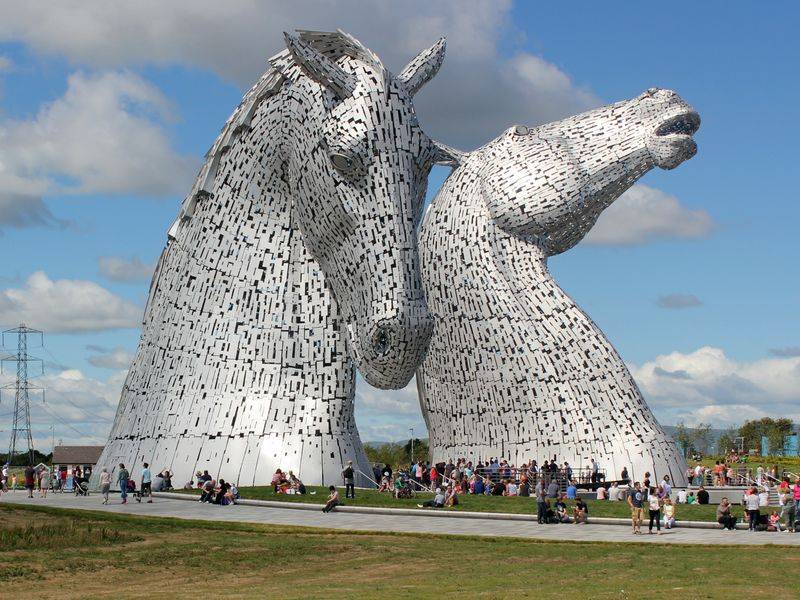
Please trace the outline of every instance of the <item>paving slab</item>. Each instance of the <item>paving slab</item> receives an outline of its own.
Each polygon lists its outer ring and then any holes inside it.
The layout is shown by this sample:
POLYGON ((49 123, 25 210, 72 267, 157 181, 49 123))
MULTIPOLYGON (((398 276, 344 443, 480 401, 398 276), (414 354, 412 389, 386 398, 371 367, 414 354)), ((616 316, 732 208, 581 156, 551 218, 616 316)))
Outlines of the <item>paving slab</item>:
POLYGON ((333 511, 327 514, 317 511, 250 505, 221 506, 169 498, 158 498, 151 504, 132 501, 123 506, 117 497, 109 505, 103 505, 100 496, 79 497, 69 494, 52 494, 45 498, 27 499, 22 491, 3 495, 0 503, 101 511, 111 513, 186 519, 316 527, 358 531, 423 533, 457 535, 497 536, 559 541, 628 542, 716 545, 783 545, 800 546, 800 534, 738 531, 730 532, 719 530, 676 528, 657 535, 633 535, 629 526, 586 524, 539 525, 533 522, 473 518, 467 519, 450 519, 427 516, 424 510, 412 515, 404 514, 397 515, 342 512, 333 511))

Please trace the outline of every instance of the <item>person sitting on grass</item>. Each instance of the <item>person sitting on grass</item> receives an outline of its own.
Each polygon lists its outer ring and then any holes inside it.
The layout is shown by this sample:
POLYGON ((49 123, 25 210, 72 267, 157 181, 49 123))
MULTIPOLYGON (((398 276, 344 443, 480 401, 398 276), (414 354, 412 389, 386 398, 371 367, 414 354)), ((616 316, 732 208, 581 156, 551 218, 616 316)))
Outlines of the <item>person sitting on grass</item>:
POLYGON ((597 490, 597 498, 595 498, 599 501, 603 501, 608 500, 609 495, 608 492, 604 486, 600 486, 597 490))
POLYGON ((291 487, 294 493, 297 494, 305 495, 307 491, 306 487, 300 479, 292 473, 290 471, 290 477, 291 487))
POLYGON ((281 469, 277 469, 272 477, 271 484, 273 488, 274 494, 281 493, 281 487, 287 484, 286 478, 281 469))
POLYGON ((672 503, 672 502, 669 496, 664 497, 664 504, 663 509, 665 529, 670 529, 674 527, 676 522, 676 505, 672 503))
POLYGON ((697 500, 695 496, 693 491, 689 491, 686 498, 686 503, 690 505, 693 505, 697 503, 697 500))
POLYGON ((582 498, 578 498, 574 507, 573 512, 574 524, 580 524, 578 523, 588 524, 588 506, 582 498))
POLYGON ((384 474, 382 477, 377 492, 386 492, 391 491, 391 484, 390 479, 388 475, 384 474))
POLYGON ((518 496, 523 497, 530 497, 530 484, 527 478, 525 478, 518 487, 518 496))
POLYGON ((231 486, 223 479, 220 479, 216 488, 213 503, 220 505, 227 505, 227 495, 231 486))
MULTIPOLYGON (((779 513, 775 510, 773 510, 769 517, 767 530, 770 531, 781 532, 780 517, 779 513)), ((783 530, 784 532, 787 530, 783 530)))
POLYGON ((501 496, 505 495, 505 491, 506 489, 505 484, 502 480, 494 484, 491 491, 491 496, 501 496))
POLYGON ((458 498, 458 494, 457 490, 455 486, 449 487, 445 496, 445 501, 444 505, 447 507, 452 508, 459 504, 458 498))
POLYGON ((331 485, 329 487, 329 494, 328 499, 325 505, 322 510, 323 513, 327 513, 334 509, 336 506, 340 505, 339 494, 335 486, 331 485))
POLYGON ((436 508, 440 508, 444 507, 445 500, 446 500, 445 496, 440 488, 436 488, 436 492, 433 499, 417 505, 417 507, 421 508, 428 507, 436 508))
POLYGON ((709 494, 707 490, 701 485, 697 494, 697 500, 698 504, 705 504, 703 505, 709 504, 709 494))
POLYGON ((555 506, 555 510, 556 518, 559 523, 570 523, 570 518, 568 514, 568 508, 566 502, 566 497, 564 494, 557 502, 555 506))
POLYGON ((493 495, 492 492, 494 485, 489 476, 488 475, 483 478, 483 495, 493 495))

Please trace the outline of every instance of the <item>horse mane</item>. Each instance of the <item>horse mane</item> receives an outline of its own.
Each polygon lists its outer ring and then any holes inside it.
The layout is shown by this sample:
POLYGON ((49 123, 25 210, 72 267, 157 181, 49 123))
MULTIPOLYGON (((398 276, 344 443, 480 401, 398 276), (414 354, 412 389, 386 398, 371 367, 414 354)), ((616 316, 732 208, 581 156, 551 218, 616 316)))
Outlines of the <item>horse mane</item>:
MULTIPOLYGON (((249 130, 251 121, 256 110, 263 101, 279 92, 286 81, 297 77, 291 73, 299 73, 299 69, 293 69, 297 64, 292 54, 286 49, 268 59, 269 66, 259 79, 244 95, 240 103, 223 126, 219 135, 204 156, 204 162, 188 195, 184 198, 178 215, 168 231, 168 239, 175 239, 181 225, 193 217, 198 200, 213 198, 213 186, 221 158, 230 148, 241 134, 249 130)), ((300 39, 309 44, 319 52, 334 61, 346 56, 368 64, 381 71, 386 69, 378 56, 350 35, 340 30, 332 32, 297 30, 300 39)))

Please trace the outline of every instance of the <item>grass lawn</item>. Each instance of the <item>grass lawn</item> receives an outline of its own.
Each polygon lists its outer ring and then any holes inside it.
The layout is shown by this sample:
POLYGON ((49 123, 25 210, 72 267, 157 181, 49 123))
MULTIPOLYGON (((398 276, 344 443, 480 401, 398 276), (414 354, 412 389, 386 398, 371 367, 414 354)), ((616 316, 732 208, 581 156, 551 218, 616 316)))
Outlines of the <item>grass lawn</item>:
MULTIPOLYGON (((451 510, 485 512, 499 512, 536 515, 536 503, 534 498, 461 495, 459 499, 459 505, 451 510)), ((353 500, 344 499, 344 487, 338 489, 344 505, 398 508, 416 508, 417 503, 432 498, 430 493, 419 494, 416 499, 393 499, 389 493, 380 493, 374 490, 357 490, 357 498, 353 500)), ((307 486, 308 491, 316 494, 295 495, 275 494, 270 486, 239 488, 241 498, 251 499, 324 504, 328 495, 327 487, 307 486)), ((588 500, 589 516, 630 518, 630 508, 626 502, 616 502, 588 500)), ((678 505, 676 520, 699 521, 716 521, 716 505, 678 505)), ((742 512, 740 507, 733 507, 734 514, 741 518, 742 512)), ((738 497, 730 499, 733 503, 739 501, 738 497)), ((194 491, 186 493, 199 493, 194 491)))
POLYGON ((402 534, 359 533, 319 529, 155 518, 49 508, 0 506, 0 585, 18 598, 178 597, 279 598, 503 598, 508 597, 639 598, 653 594, 697 598, 767 598, 795 596, 800 554, 780 547, 742 547, 546 542, 525 540, 402 534), (763 573, 769 573, 769 585, 763 585, 763 573))

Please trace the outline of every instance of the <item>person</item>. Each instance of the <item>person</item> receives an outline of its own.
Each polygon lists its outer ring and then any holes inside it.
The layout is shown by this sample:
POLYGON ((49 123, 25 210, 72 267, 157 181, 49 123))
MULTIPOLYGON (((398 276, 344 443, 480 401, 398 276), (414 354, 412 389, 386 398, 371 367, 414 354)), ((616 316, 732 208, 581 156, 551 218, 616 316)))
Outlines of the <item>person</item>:
POLYGON ((707 490, 701 485, 697 493, 697 503, 703 505, 709 504, 709 494, 707 490))
POLYGON ((518 488, 517 484, 515 484, 513 480, 508 480, 506 486, 505 496, 513 497, 518 495, 518 488))
POLYGON ((571 500, 575 500, 577 496, 577 488, 574 480, 571 480, 568 485, 566 490, 567 498, 571 500))
POLYGON ((689 491, 689 492, 686 497, 686 503, 690 505, 696 504, 697 500, 695 496, 693 491, 689 491))
POLYGON ((574 510, 573 508, 574 524, 584 523, 583 524, 588 523, 588 506, 582 498, 578 498, 575 505, 574 510))
POLYGON ((545 501, 546 497, 546 493, 543 478, 539 477, 535 487, 535 495, 537 502, 537 524, 545 524, 547 506, 545 501))
POLYGON ((530 497, 530 486, 526 477, 518 486, 518 496, 523 497, 530 497))
POLYGON ((746 497, 745 504, 748 516, 749 524, 748 530, 756 532, 760 517, 760 506, 758 493, 756 488, 752 487, 746 497))
POLYGON ((723 530, 728 530, 732 531, 735 530, 736 519, 731 512, 731 505, 727 497, 723 497, 717 508, 716 514, 717 518, 717 522, 723 526, 723 530))
POLYGON ((15 492, 17 487, 18 475, 15 473, 13 473, 11 479, 11 488, 12 492, 15 492))
POLYGON ((623 467, 620 478, 623 483, 627 484, 630 480, 628 472, 627 467, 623 467))
POLYGON ((591 477, 591 483, 596 484, 598 480, 599 472, 599 466, 592 457, 590 461, 591 477))
POLYGON ((477 474, 474 475, 475 478, 473 492, 474 495, 482 495, 485 493, 485 489, 484 478, 477 474))
POLYGON ((556 499, 559 495, 559 485, 554 477, 550 482, 547 489, 547 497, 551 499, 556 499))
POLYGON ((611 486, 608 491, 608 501, 620 501, 620 489, 616 481, 611 484, 611 486))
POLYGON ((213 479, 209 480, 203 481, 201 489, 202 490, 199 502, 203 503, 212 501, 215 487, 215 483, 213 479))
POLYGON ((123 463, 120 462, 117 482, 118 482, 120 489, 120 493, 122 500, 122 504, 127 504, 128 481, 130 477, 128 470, 125 467, 123 463))
POLYGON ((599 501, 603 501, 608 500, 608 495, 609 497, 608 490, 604 487, 606 486, 600 486, 597 490, 597 498, 595 498, 599 501))
POLYGON ((198 475, 198 483, 202 488, 202 483, 204 483, 213 479, 207 470, 203 470, 202 474, 198 475))
POLYGON ((504 481, 500 480, 492 486, 491 491, 491 496, 501 496, 505 495, 506 487, 504 481))
POLYGON ((50 471, 47 467, 43 467, 39 473, 39 489, 40 497, 45 498, 50 485, 50 471))
MULTIPOLYGON (((781 532, 780 517, 779 513, 775 510, 773 510, 768 519, 768 531, 772 531, 781 532)), ((785 532, 788 530, 782 530, 785 532)))
POLYGON ((663 491, 663 497, 669 497, 671 494, 671 488, 672 490, 670 477, 667 473, 662 479, 662 480, 659 484, 663 491))
POLYGON ((342 476, 345 486, 346 498, 351 498, 355 499, 354 474, 353 464, 352 460, 348 460, 347 466, 342 470, 342 476))
POLYGON ((326 503, 322 510, 323 513, 328 513, 340 504, 338 491, 336 490, 335 486, 331 485, 329 487, 329 495, 326 503))
POLYGON ((670 529, 674 527, 676 522, 676 507, 669 496, 668 496, 663 499, 664 504, 663 507, 665 529, 670 529))
POLYGON ((240 497, 238 489, 234 483, 230 483, 230 488, 228 494, 230 502, 230 505, 236 504, 236 502, 240 497))
POLYGON ((440 508, 444 507, 445 502, 446 498, 443 493, 441 488, 436 488, 435 495, 433 499, 417 505, 420 508, 427 507, 440 508))
POLYGON ((570 521, 568 513, 568 508, 566 502, 566 496, 564 495, 556 502, 555 509, 556 518, 559 523, 567 523, 570 521))
POLYGON ((438 482, 439 474, 436 465, 432 465, 429 471, 430 482, 431 486, 436 486, 438 482))
POLYGON ((222 477, 219 481, 213 501, 214 504, 223 505, 228 505, 228 493, 230 489, 230 486, 222 477))
POLYGON ((33 498, 33 492, 35 485, 35 478, 36 472, 32 465, 29 464, 24 471, 24 484, 25 488, 28 492, 28 498, 33 498))
POLYGON ((643 507, 644 495, 641 489, 641 484, 637 481, 634 485, 634 489, 628 497, 628 503, 631 509, 632 527, 634 534, 641 534, 641 528, 640 530, 643 514, 643 507))
POLYGON ((103 467, 99 479, 103 500, 102 504, 108 504, 110 487, 110 475, 108 472, 107 468, 103 467))
POLYGON ((141 474, 141 487, 140 489, 141 497, 147 496, 148 498, 147 503, 152 503, 152 477, 150 469, 148 463, 143 463, 143 468, 141 474))
POLYGON ((762 486, 762 488, 758 495, 759 499, 759 507, 767 507, 769 504, 769 488, 766 482, 762 486))
POLYGON ((681 489, 678 493, 678 500, 677 498, 678 503, 682 504, 686 504, 688 495, 687 494, 687 490, 685 489, 681 489))
POLYGON ((448 487, 445 499, 444 506, 452 508, 458 505, 458 496, 455 484, 448 487))
POLYGON ((653 534, 653 525, 655 521, 658 536, 661 534, 660 528, 661 512, 661 500, 659 496, 656 492, 655 488, 650 488, 648 497, 649 521, 648 533, 653 534))

